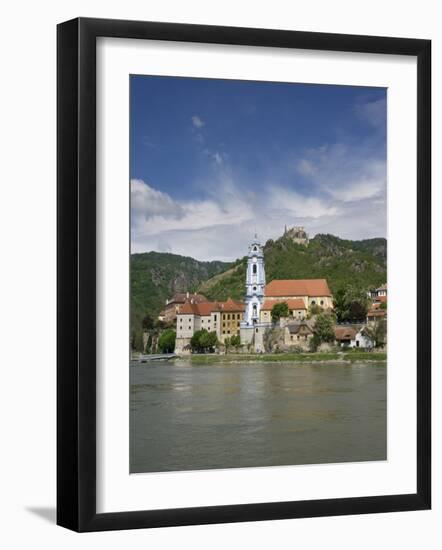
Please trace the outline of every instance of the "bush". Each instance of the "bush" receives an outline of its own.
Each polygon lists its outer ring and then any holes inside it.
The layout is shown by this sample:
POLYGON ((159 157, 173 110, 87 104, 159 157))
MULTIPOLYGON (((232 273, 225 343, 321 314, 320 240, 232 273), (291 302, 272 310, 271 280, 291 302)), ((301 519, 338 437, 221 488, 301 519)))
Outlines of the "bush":
POLYGON ((191 339, 190 344, 193 352, 202 353, 208 351, 213 351, 215 347, 218 343, 216 332, 208 332, 205 328, 195 332, 191 339))
POLYGON ((163 332, 159 338, 158 342, 158 346, 159 350, 163 353, 173 353, 175 347, 176 333, 173 329, 168 329, 163 332))
POLYGON ((273 306, 271 313, 272 321, 276 322, 277 321, 282 317, 288 317, 289 315, 289 311, 288 304, 285 302, 281 302, 283 303, 278 303, 273 306))

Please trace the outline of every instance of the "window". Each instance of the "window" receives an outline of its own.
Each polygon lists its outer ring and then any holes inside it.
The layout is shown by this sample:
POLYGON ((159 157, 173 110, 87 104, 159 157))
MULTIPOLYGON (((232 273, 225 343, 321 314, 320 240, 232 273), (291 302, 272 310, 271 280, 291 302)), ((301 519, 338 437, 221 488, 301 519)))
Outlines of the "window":
POLYGON ((315 305, 316 304, 315 300, 312 300, 311 303, 311 305, 315 305))
POLYGON ((258 328, 255 329, 256 333, 258 333, 258 328))
POLYGON ((253 266, 252 270, 253 274, 256 274, 257 272, 257 268, 256 264, 253 264, 253 266))
POLYGON ((257 288, 255 285, 253 288, 253 291, 256 291, 257 289, 257 288))
POLYGON ((230 320, 230 314, 228 314, 227 317, 228 320, 230 320))
POLYGON ((227 330, 227 334, 230 334, 230 330, 227 330))
POLYGON ((324 301, 322 299, 320 302, 321 307, 322 306, 324 305, 324 301))
POLYGON ((257 247, 255 246, 254 245, 253 251, 257 251, 257 247))
POLYGON ((217 316, 215 313, 214 318, 215 323, 217 320, 217 316))

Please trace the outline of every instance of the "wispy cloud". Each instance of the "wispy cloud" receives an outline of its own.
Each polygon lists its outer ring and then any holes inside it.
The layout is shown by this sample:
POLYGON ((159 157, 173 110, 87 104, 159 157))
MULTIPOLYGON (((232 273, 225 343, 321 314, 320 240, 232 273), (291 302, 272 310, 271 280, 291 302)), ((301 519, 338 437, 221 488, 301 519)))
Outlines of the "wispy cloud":
POLYGON ((368 123, 372 126, 376 128, 385 129, 386 119, 386 98, 383 98, 372 101, 368 101, 357 103, 355 106, 355 112, 358 117, 368 123))
POLYGON ((199 129, 205 126, 205 123, 203 119, 197 115, 193 115, 191 118, 193 126, 199 129))
POLYGON ((244 254, 250 239, 256 230, 263 241, 281 236, 284 225, 302 224, 306 226, 311 235, 321 232, 333 233, 343 238, 358 239, 385 235, 386 228, 385 205, 386 161, 373 155, 364 155, 363 149, 337 144, 333 146, 325 145, 305 152, 305 157, 298 157, 294 178, 291 185, 281 183, 276 166, 274 179, 259 182, 240 179, 226 162, 219 164, 213 159, 217 169, 200 184, 199 188, 204 191, 202 199, 177 200, 140 180, 132 180, 132 252, 150 250, 168 251, 204 260, 216 259, 231 260, 244 254), (303 186, 299 180, 302 176, 303 186))

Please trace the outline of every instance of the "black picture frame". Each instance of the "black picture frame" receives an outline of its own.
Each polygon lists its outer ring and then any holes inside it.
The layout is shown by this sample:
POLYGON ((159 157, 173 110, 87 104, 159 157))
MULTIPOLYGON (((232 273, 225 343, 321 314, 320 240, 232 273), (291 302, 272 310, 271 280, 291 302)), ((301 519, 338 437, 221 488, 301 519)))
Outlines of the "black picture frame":
POLYGON ((431 504, 431 358, 430 354, 431 316, 430 278, 431 274, 431 171, 431 40, 349 35, 151 22, 81 18, 61 23, 57 29, 57 120, 57 179, 58 183, 57 300, 57 524, 78 532, 311 517, 430 509, 431 504), (97 37, 110 37, 220 44, 293 48, 331 51, 405 55, 417 58, 417 308, 417 493, 367 497, 217 506, 108 513, 96 513, 96 203, 96 41, 97 37))

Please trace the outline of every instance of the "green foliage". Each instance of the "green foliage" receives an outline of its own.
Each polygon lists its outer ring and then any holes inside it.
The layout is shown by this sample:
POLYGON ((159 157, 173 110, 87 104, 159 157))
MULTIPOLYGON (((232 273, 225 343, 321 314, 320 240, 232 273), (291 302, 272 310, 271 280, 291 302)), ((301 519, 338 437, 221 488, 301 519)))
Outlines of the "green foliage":
POLYGON ((141 352, 141 354, 144 350, 143 335, 143 331, 141 327, 137 327, 132 330, 131 337, 131 349, 134 351, 141 352))
POLYGON ((218 343, 216 332, 208 332, 205 328, 195 332, 191 339, 190 344, 193 352, 200 353, 214 350, 218 343))
POLYGON ((383 347, 386 342, 387 329, 387 325, 386 321, 382 319, 383 320, 378 320, 373 323, 369 325, 364 329, 367 335, 374 343, 375 347, 383 347))
POLYGON ((148 338, 146 344, 146 348, 145 350, 147 354, 152 353, 152 343, 153 339, 152 334, 149 333, 148 338))
POLYGON ((281 302, 283 303, 278 303, 274 305, 271 311, 271 315, 272 319, 274 322, 279 321, 281 317, 284 318, 289 316, 289 311, 288 304, 285 302, 281 302))
MULTIPOLYGON (((303 279, 326 278, 334 295, 339 289, 345 289, 350 286, 364 290, 377 287, 384 283, 386 278, 386 258, 387 244, 386 239, 381 238, 356 241, 344 240, 334 236, 320 234, 311 239, 308 246, 297 244, 286 237, 282 237, 275 241, 268 241, 264 248, 267 283, 274 279, 303 279)), ((199 289, 210 299, 217 300, 225 300, 230 296, 236 299, 242 299, 244 294, 244 286, 247 258, 245 257, 234 264, 235 269, 229 269, 224 276, 219 274, 211 280, 206 281, 199 289)))
POLYGON ((354 285, 349 285, 345 288, 341 288, 337 290, 334 296, 334 309, 338 322, 345 322, 357 320, 364 320, 367 314, 369 308, 370 302, 365 289, 354 285))
POLYGON ((310 317, 313 315, 317 315, 322 312, 322 308, 317 304, 311 304, 309 307, 309 315, 310 317))
POLYGON ((168 329, 163 332, 159 338, 158 342, 158 346, 159 350, 163 353, 173 353, 175 348, 176 332, 172 329, 168 329))
POLYGON ((319 346, 323 343, 330 343, 334 341, 335 337, 334 331, 335 317, 334 315, 326 313, 321 313, 316 316, 313 336, 310 340, 309 345, 311 351, 316 351, 319 346))
POLYGON ((230 339, 230 343, 232 347, 236 348, 236 349, 240 347, 241 344, 239 335, 233 335, 230 339))
POLYGON ((153 318, 149 315, 147 313, 142 320, 142 328, 145 330, 151 330, 154 326, 154 322, 153 318))
POLYGON ((387 302, 382 302, 380 305, 380 309, 383 310, 387 310, 387 302))

